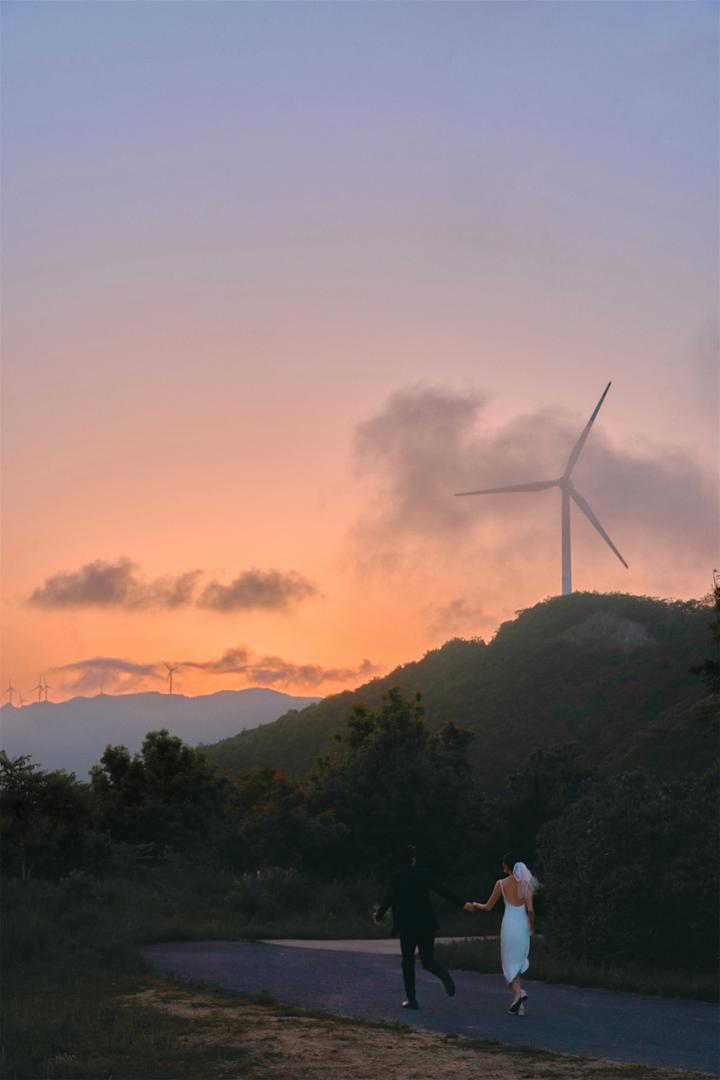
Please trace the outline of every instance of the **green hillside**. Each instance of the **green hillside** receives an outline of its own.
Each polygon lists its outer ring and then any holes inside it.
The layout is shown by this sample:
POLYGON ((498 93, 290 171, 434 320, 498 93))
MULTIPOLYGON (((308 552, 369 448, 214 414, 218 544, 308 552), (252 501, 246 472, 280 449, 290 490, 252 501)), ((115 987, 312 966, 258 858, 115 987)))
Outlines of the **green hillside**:
POLYGON ((297 776, 334 747, 333 735, 341 732, 354 705, 375 706, 386 689, 397 687, 407 694, 421 693, 431 727, 452 720, 476 733, 470 753, 480 782, 498 790, 534 748, 558 741, 576 741, 587 761, 615 770, 642 763, 663 774, 706 768, 715 752, 716 701, 707 698, 707 687, 689 670, 708 655, 713 608, 697 601, 671 602, 624 594, 577 593, 544 601, 504 624, 490 643, 458 639, 353 691, 331 696, 314 705, 206 748, 209 757, 225 770, 236 775, 267 763, 297 776))

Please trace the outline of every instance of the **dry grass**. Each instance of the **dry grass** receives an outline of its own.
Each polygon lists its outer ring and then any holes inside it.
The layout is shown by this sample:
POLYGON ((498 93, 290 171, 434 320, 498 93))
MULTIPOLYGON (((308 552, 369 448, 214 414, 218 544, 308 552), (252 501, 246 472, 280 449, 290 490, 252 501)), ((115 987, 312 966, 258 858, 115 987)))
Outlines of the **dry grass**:
POLYGON ((527 1048, 441 1036, 399 1026, 357 1022, 279 1005, 268 996, 232 997, 212 990, 196 989, 157 978, 149 988, 124 1000, 131 1006, 154 1010, 183 1024, 175 1051, 201 1057, 208 1078, 254 1077, 258 1080, 378 1080, 468 1080, 572 1080, 580 1076, 595 1080, 691 1080, 697 1074, 588 1060, 527 1048))

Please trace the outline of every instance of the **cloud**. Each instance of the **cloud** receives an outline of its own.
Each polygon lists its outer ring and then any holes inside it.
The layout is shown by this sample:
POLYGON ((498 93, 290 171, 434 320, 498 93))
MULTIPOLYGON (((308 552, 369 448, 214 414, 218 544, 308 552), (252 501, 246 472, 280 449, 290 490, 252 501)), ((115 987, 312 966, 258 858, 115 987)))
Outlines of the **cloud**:
POLYGON ((380 670, 369 660, 365 659, 357 667, 335 667, 325 668, 316 664, 296 664, 274 656, 256 656, 244 645, 227 650, 219 659, 201 662, 185 661, 182 667, 198 669, 212 675, 224 675, 233 674, 242 675, 248 682, 264 686, 289 686, 316 687, 324 683, 339 682, 350 682, 372 677, 380 670))
POLYGON ((480 630, 492 630, 497 624, 498 620, 496 615, 487 612, 481 605, 471 603, 463 597, 458 597, 445 602, 426 606, 422 611, 422 615, 426 618, 428 630, 434 635, 473 633, 476 637, 480 635, 480 630))
MULTIPOLYGON (((429 563, 437 571, 440 561, 459 574, 481 573, 489 584, 482 600, 491 604, 490 592, 499 597, 513 579, 535 570, 539 572, 559 559, 559 498, 556 490, 535 493, 456 498, 454 492, 559 477, 587 417, 552 408, 516 417, 498 429, 490 430, 485 414, 485 395, 462 393, 446 386, 414 385, 394 393, 375 417, 357 426, 354 441, 355 470, 371 487, 366 511, 354 525, 353 536, 357 560, 363 571, 429 563)), ((662 579, 661 563, 668 578, 677 563, 687 568, 713 564, 718 526, 717 496, 713 477, 678 446, 614 445, 603 428, 601 412, 572 477, 635 572, 635 582, 662 579)), ((590 558, 609 571, 616 559, 579 512, 573 507, 573 543, 591 537, 590 558)))
POLYGON ((256 609, 287 611, 291 605, 317 593, 316 586, 295 571, 283 572, 276 570, 263 571, 256 569, 251 569, 239 575, 228 586, 214 581, 206 585, 197 601, 197 606, 221 612, 256 609))
POLYGON ((394 534, 436 533, 454 529, 468 519, 467 508, 451 497, 460 477, 466 475, 473 448, 473 431, 486 397, 478 393, 460 394, 447 387, 412 386, 394 393, 378 415, 358 425, 355 431, 353 447, 356 470, 360 475, 374 477, 377 487, 371 503, 370 513, 359 526, 363 536, 378 539, 385 534, 391 543, 394 534))
MULTIPOLYGON (((249 686, 315 688, 328 683, 344 683, 356 685, 378 673, 379 668, 367 659, 354 667, 324 667, 313 663, 297 664, 275 656, 259 656, 246 646, 242 645, 227 650, 220 658, 203 661, 188 660, 175 665, 178 672, 191 669, 209 676, 241 676, 249 686)), ((63 692, 85 693, 103 691, 114 693, 125 693, 157 688, 158 680, 166 681, 167 671, 163 663, 140 663, 120 658, 99 656, 69 663, 52 669, 60 678, 63 692)))
POLYGON ((148 679, 156 680, 161 675, 163 670, 159 664, 139 663, 120 658, 99 656, 70 663, 51 669, 62 677, 64 690, 81 693, 103 691, 127 693, 144 687, 148 679))
POLYGON ((198 607, 222 613, 255 609, 287 612, 291 605, 317 593, 315 585, 295 571, 288 571, 251 569, 240 574, 228 585, 211 580, 196 599, 195 594, 202 571, 194 570, 175 576, 168 575, 147 581, 140 576, 138 564, 124 556, 113 563, 99 559, 82 566, 79 570, 59 573, 50 577, 27 598, 30 605, 50 610, 62 610, 72 608, 101 608, 131 611, 170 610, 193 604, 198 607))
POLYGON ((48 577, 42 586, 34 590, 28 600, 31 605, 52 610, 82 607, 105 608, 123 608, 129 610, 144 610, 156 608, 173 609, 190 604, 201 571, 194 570, 175 577, 167 575, 150 581, 143 581, 138 574, 139 566, 128 558, 122 557, 115 562, 109 562, 99 559, 85 565, 76 571, 60 573, 48 577))

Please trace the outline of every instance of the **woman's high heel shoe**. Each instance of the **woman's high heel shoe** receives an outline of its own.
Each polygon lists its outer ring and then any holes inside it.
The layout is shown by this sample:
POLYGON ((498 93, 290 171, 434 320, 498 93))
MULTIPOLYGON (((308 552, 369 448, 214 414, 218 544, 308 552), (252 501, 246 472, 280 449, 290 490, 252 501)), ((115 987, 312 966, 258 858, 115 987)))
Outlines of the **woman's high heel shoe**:
POLYGON ((510 1015, 524 1015, 524 1004, 528 997, 527 993, 523 991, 520 995, 511 1005, 508 1011, 510 1015))

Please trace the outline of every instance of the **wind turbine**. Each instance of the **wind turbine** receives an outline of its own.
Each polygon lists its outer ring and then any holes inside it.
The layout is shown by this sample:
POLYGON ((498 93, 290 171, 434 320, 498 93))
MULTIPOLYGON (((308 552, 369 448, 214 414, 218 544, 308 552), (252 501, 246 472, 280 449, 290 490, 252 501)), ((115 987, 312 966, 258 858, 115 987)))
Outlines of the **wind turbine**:
POLYGON ((15 689, 12 685, 11 680, 9 680, 8 687, 5 692, 3 696, 8 696, 10 706, 13 707, 13 694, 15 689))
POLYGON ((48 690, 52 688, 45 680, 45 683, 43 687, 44 696, 44 700, 47 704, 48 700, 48 690))
POLYGON ((42 693, 44 688, 42 681, 42 676, 40 676, 38 684, 33 688, 33 691, 38 690, 38 702, 42 701, 42 693))
POLYGON ((172 665, 164 661, 164 665, 168 671, 167 682, 168 680, 169 693, 172 694, 173 692, 173 673, 182 665, 172 665))
POLYGON ((455 493, 459 496, 480 495, 515 492, 534 492, 559 487, 561 494, 562 564, 562 595, 568 595, 572 592, 571 569, 570 500, 581 510, 624 566, 628 568, 627 563, 604 529, 585 498, 579 493, 572 483, 571 475, 586 442, 593 424, 611 386, 609 382, 569 456, 564 472, 559 479, 532 482, 483 490, 455 493))

